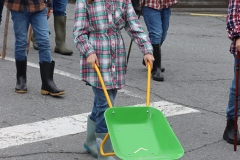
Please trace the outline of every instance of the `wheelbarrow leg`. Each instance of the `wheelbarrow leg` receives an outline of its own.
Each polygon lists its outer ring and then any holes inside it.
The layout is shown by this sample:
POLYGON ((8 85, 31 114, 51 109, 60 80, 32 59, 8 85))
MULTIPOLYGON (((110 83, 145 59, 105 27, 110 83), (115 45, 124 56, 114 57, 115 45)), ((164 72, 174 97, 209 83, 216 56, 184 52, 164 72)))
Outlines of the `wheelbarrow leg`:
MULTIPOLYGON (((107 133, 96 133, 96 139, 98 151, 98 160, 114 160, 116 159, 112 156, 102 156, 102 154, 100 152, 100 147, 104 138, 105 137, 107 133)), ((104 145, 104 152, 113 152, 112 144, 110 138, 108 138, 104 145)))

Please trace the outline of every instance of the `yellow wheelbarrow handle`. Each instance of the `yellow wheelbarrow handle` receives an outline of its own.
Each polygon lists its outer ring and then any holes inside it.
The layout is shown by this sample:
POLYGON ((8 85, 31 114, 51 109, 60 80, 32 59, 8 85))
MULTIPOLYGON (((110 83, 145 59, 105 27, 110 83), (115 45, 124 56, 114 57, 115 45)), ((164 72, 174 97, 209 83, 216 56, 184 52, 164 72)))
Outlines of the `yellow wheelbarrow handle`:
MULTIPOLYGON (((95 63, 94 68, 96 71, 98 76, 103 90, 109 106, 111 108, 113 107, 107 91, 102 77, 98 67, 95 63)), ((150 106, 150 85, 151 77, 150 79, 151 71, 151 67, 149 62, 147 63, 148 67, 147 82, 147 87, 146 102, 146 106, 150 106)), ((108 153, 104 153, 104 150, 103 149, 106 142, 109 137, 109 133, 107 133, 102 142, 100 146, 100 152, 102 156, 115 156, 115 153, 113 152, 108 153)))
POLYGON ((146 97, 146 106, 148 106, 149 108, 150 104, 150 91, 151 77, 151 67, 149 61, 147 64, 148 68, 147 79, 147 87, 146 92, 147 90, 146 97))
POLYGON ((107 91, 102 77, 98 67, 95 63, 94 67, 96 71, 98 76, 103 90, 108 103, 109 107, 112 108, 112 103, 111 102, 107 91))

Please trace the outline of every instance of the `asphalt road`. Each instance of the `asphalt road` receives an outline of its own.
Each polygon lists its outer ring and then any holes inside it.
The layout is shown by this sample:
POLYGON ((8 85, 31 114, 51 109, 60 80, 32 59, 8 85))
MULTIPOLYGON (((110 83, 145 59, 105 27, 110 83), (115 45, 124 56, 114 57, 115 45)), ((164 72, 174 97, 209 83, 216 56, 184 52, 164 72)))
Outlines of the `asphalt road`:
MULTIPOLYGON (((233 151, 233 146, 225 142, 222 137, 226 122, 225 114, 228 98, 229 88, 233 74, 233 58, 229 51, 230 42, 227 37, 224 9, 220 15, 198 15, 191 12, 177 11, 172 11, 171 22, 167 38, 162 47, 163 57, 163 66, 167 69, 164 73, 165 82, 151 82, 151 102, 157 107, 163 107, 168 121, 185 151, 182 160, 216 160, 239 159, 240 149, 233 151)), ((79 80, 79 54, 73 42, 72 34, 74 15, 74 4, 69 4, 67 10, 67 45, 74 50, 74 54, 70 56, 64 56, 54 53, 55 38, 53 22, 53 16, 49 20, 52 56, 56 63, 54 79, 58 87, 65 89, 66 95, 61 98, 55 98, 48 96, 44 96, 40 94, 41 83, 38 65, 38 52, 31 47, 28 57, 27 83, 29 92, 25 94, 18 94, 14 92, 16 80, 15 76, 16 72, 14 60, 14 38, 11 19, 10 18, 6 59, 0 59, 0 141, 0 159, 13 160, 94 160, 83 148, 83 143, 85 136, 86 120, 77 119, 85 116, 91 111, 93 95, 91 89, 79 80), (75 119, 72 115, 78 115, 75 119), (49 124, 49 128, 43 126, 49 124), (31 127, 35 126, 35 131, 31 127)), ((131 106, 145 103, 146 85, 146 68, 141 64, 142 56, 136 44, 133 44, 128 67, 126 87, 117 96, 115 106, 131 106)), ((4 11, 0 34, 3 40, 6 8, 4 11)), ((122 31, 127 50, 129 46, 130 39, 126 33, 122 31)), ((147 30, 142 17, 140 21, 147 30)), ((4 44, 0 43, 1 50, 4 44)))

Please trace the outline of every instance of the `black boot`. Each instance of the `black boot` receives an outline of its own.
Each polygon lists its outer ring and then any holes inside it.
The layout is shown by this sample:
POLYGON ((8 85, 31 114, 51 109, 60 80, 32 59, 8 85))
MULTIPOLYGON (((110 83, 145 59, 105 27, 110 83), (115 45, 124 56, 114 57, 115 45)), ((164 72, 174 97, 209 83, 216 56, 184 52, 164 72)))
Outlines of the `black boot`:
MULTIPOLYGON (((146 65, 144 59, 143 58, 142 63, 145 67, 146 65)), ((165 70, 165 68, 161 66, 161 71, 164 72, 165 70)))
POLYGON ((17 73, 16 75, 17 79, 15 90, 15 92, 20 93, 26 93, 27 91, 26 79, 27 63, 27 58, 23 61, 19 61, 15 60, 17 73))
POLYGON ((57 96, 65 94, 64 90, 59 90, 56 86, 53 80, 53 76, 55 63, 53 60, 51 63, 46 62, 40 63, 39 62, 40 66, 40 71, 42 82, 41 94, 55 96, 57 96))
MULTIPOLYGON (((227 125, 223 135, 223 139, 227 141, 228 143, 233 144, 234 144, 234 120, 230 119, 227 120, 227 125)), ((237 145, 240 145, 240 139, 239 130, 237 130, 237 145)))
POLYGON ((155 60, 153 64, 152 75, 153 80, 158 81, 164 81, 164 79, 161 69, 161 49, 159 44, 152 44, 153 48, 154 52, 153 50, 153 55, 155 60))

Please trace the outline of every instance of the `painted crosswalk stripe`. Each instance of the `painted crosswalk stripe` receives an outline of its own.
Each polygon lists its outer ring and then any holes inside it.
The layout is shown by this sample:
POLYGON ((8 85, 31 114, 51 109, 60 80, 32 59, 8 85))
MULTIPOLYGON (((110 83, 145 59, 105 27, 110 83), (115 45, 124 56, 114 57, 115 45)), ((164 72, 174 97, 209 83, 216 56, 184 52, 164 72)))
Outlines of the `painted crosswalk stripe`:
MULTIPOLYGON (((86 131, 86 125, 87 117, 90 113, 80 114, 76 115, 57 118, 52 119, 33 123, 19 125, 0 129, 0 149, 31 143, 50 139, 79 133, 86 131)), ((166 117, 170 116, 200 112, 197 110, 193 109, 179 105, 170 102, 162 101, 154 102, 150 104, 153 107, 157 108, 163 112, 166 117)), ((143 106, 146 104, 138 104, 135 106, 143 106)))

